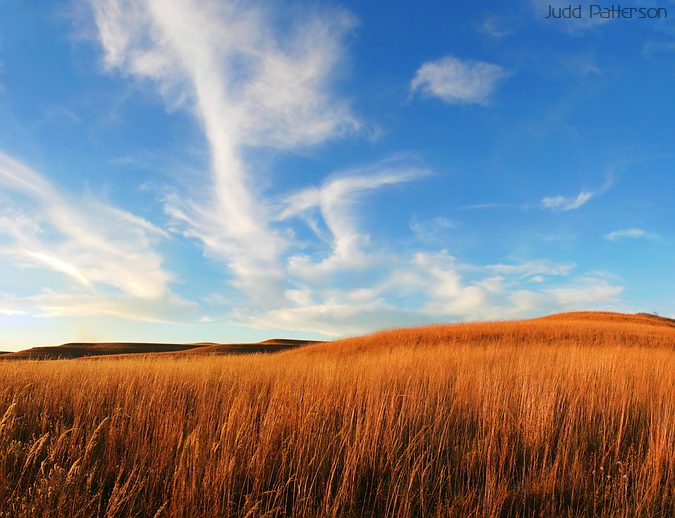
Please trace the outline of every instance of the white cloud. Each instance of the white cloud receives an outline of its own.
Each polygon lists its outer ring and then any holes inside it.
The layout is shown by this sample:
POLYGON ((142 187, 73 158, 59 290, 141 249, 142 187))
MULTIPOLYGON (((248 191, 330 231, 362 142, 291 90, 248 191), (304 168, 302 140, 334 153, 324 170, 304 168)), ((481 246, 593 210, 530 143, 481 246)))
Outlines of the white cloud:
POLYGON ((4 234, 10 241, 0 251, 4 256, 22 266, 42 267, 67 276, 81 286, 93 288, 99 285, 115 288, 128 295, 142 299, 158 299, 166 296, 171 275, 162 268, 162 258, 154 249, 157 238, 167 234, 144 219, 89 197, 70 197, 62 194, 47 180, 37 172, 0 151, 0 192, 12 192, 0 215, 0 235, 4 234))
POLYGON ((2 307, 0 307, 0 315, 11 316, 17 316, 24 315, 25 311, 18 310, 14 310, 10 308, 2 307))
POLYGON ((61 258, 50 253, 28 250, 24 250, 25 256, 30 259, 34 259, 37 263, 41 263, 55 271, 63 273, 71 277, 81 284, 88 287, 92 284, 89 280, 76 265, 72 264, 61 258))
POLYGON ((479 210, 514 209, 524 211, 536 208, 554 211, 567 211, 576 210, 587 204, 591 200, 598 197, 608 191, 614 185, 615 179, 614 170, 615 166, 611 166, 605 176, 605 180, 599 188, 595 190, 582 190, 575 196, 552 195, 543 197, 538 204, 524 203, 487 203, 473 204, 460 207, 456 210, 479 210))
POLYGON ((317 280, 309 278, 296 279, 301 286, 292 295, 295 304, 267 311, 241 309, 232 315, 238 323, 255 327, 317 332, 329 336, 342 336, 367 332, 382 327, 410 325, 447 319, 465 319, 476 318, 488 308, 485 304, 488 287, 465 284, 459 274, 455 259, 444 252, 434 253, 419 252, 410 256, 381 254, 373 256, 358 288, 340 283, 342 278, 317 280))
POLYGON ((495 16, 489 16, 484 21, 479 28, 480 32, 492 38, 499 39, 506 37, 513 34, 513 30, 505 25, 502 20, 495 16))
POLYGON ((597 190, 593 191, 586 190, 582 191, 575 197, 568 197, 559 195, 555 196, 550 196, 544 197, 541 201, 540 207, 544 209, 566 211, 574 210, 578 209, 594 198, 603 194, 609 190, 614 184, 615 178, 611 168, 605 178, 604 182, 597 190))
POLYGON ((442 315, 469 316, 477 313, 483 305, 487 302, 484 289, 477 285, 465 286, 458 272, 453 258, 444 253, 437 254, 417 253, 413 261, 419 281, 419 285, 425 287, 425 291, 428 295, 428 299, 422 310, 428 314, 442 315))
POLYGON ((610 241, 616 241, 627 238, 632 239, 654 239, 655 235, 640 228, 628 228, 610 232, 604 238, 610 241))
POLYGON ((559 306, 568 309, 584 308, 589 309, 594 305, 614 299, 622 293, 624 287, 612 284, 602 277, 588 275, 590 276, 583 276, 564 286, 548 289, 546 292, 552 296, 559 306))
POLYGON ((438 60, 423 63, 417 71, 410 85, 411 92, 421 91, 425 95, 434 96, 449 104, 472 104, 487 105, 490 96, 500 81, 505 77, 506 73, 503 68, 497 65, 481 61, 461 60, 451 55, 438 60))
POLYGON ((517 289, 510 292, 506 298, 507 306, 505 310, 500 311, 501 315, 496 318, 520 318, 524 316, 530 316, 534 314, 542 315, 551 312, 553 309, 550 298, 547 294, 525 289, 517 289))
POLYGON ((535 277, 528 279, 536 284, 536 290, 531 283, 529 289, 513 283, 504 290, 504 299, 493 305, 487 316, 491 318, 503 319, 508 318, 522 318, 559 312, 578 310, 609 310, 615 307, 623 290, 622 286, 610 282, 603 277, 596 274, 587 274, 568 279, 554 287, 548 286, 535 277))
POLYGON ((77 317, 110 316, 139 321, 161 323, 171 323, 188 321, 196 319, 197 307, 195 303, 184 300, 172 294, 167 294, 159 298, 149 300, 117 295, 74 292, 57 293, 50 291, 44 291, 38 294, 21 298, 17 301, 25 308, 30 308, 30 312, 33 316, 42 317, 77 317))
POLYGON ((339 269, 352 268, 366 265, 373 256, 365 250, 370 242, 370 235, 359 230, 355 214, 355 204, 363 193, 387 186, 418 179, 427 174, 427 170, 410 166, 396 159, 382 162, 370 167, 355 169, 340 173, 330 178, 319 188, 311 187, 289 196, 283 203, 276 217, 279 222, 294 217, 305 217, 309 211, 317 208, 327 229, 327 235, 319 230, 312 220, 305 219, 315 231, 318 237, 327 241, 331 251, 329 256, 317 262, 304 255, 294 255, 290 257, 288 270, 291 275, 306 277, 321 276, 339 269))
POLYGON ((17 301, 16 296, 0 293, 0 316, 6 316, 13 317, 25 315, 26 313, 25 311, 17 301))
POLYGON ((511 275, 515 275, 522 278, 545 275, 558 276, 564 276, 569 274, 576 265, 572 263, 557 263, 539 260, 540 261, 529 261, 512 264, 497 264, 487 266, 487 269, 499 274, 511 275))
POLYGON ((576 197, 570 198, 558 195, 559 196, 549 196, 542 199, 541 204, 542 208, 549 209, 555 209, 564 211, 575 210, 587 203, 594 195, 594 193, 587 191, 581 191, 576 197))
POLYGON ((332 93, 334 78, 343 60, 343 37, 354 25, 354 19, 343 10, 315 10, 289 21, 281 11, 261 4, 203 2, 194 0, 154 1, 92 0, 106 67, 135 77, 153 80, 171 107, 188 105, 199 119, 211 151, 211 175, 204 181, 205 187, 187 196, 168 196, 166 211, 186 234, 201 241, 207 253, 224 261, 233 273, 235 284, 259 303, 281 299, 283 287, 283 272, 279 265, 279 255, 286 245, 284 239, 269 228, 269 208, 255 187, 255 175, 243 157, 246 147, 290 149, 319 143, 357 130, 361 122, 352 114, 348 103, 332 93))
MULTIPOLYGON (((368 267, 364 282, 356 289, 349 285, 341 285, 339 281, 306 282, 292 296, 293 303, 270 311, 241 309, 226 318, 234 318, 237 323, 258 328, 283 329, 321 333, 327 336, 336 337, 363 333, 383 327, 411 325, 430 322, 523 318, 561 311, 580 309, 599 309, 615 304, 623 288, 596 274, 588 274, 569 278, 572 266, 549 263, 547 268, 524 265, 520 268, 496 268, 504 273, 497 275, 482 276, 486 271, 489 275, 494 269, 459 263, 445 251, 435 253, 419 252, 407 257, 400 255, 379 255, 368 267), (562 278, 553 287, 541 276, 523 277, 524 274, 542 270, 562 278), (473 277, 463 276, 461 272, 473 272, 473 277), (527 281, 527 290, 522 286, 527 281)), ((545 260, 531 263, 545 265, 545 260)))
POLYGON ((327 337, 340 337, 363 334, 379 329, 392 327, 393 323, 397 326, 407 326, 418 325, 422 322, 431 322, 432 320, 417 312, 401 310, 378 301, 371 303, 364 303, 360 304, 331 302, 294 308, 282 308, 259 314, 251 314, 245 313, 234 316, 241 324, 261 329, 282 329, 296 332, 300 330, 310 333, 318 333, 327 337))

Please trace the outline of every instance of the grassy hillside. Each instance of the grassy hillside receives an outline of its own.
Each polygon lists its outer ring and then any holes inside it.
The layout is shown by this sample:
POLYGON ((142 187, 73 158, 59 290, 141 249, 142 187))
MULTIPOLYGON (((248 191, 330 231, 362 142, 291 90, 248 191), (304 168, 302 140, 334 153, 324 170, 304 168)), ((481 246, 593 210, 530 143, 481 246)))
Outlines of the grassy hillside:
POLYGON ((454 345, 459 344, 526 346, 538 345, 603 346, 675 347, 673 339, 675 331, 674 321, 666 318, 641 314, 635 315, 599 312, 575 312, 557 314, 535 319, 519 321, 489 322, 450 324, 387 330, 366 336, 343 340, 313 347, 302 352, 312 354, 330 352, 340 354, 385 348, 436 346, 440 344, 454 345))
POLYGON ((77 361, 0 362, 0 516, 340 516, 675 516, 675 329, 667 320, 644 316, 569 314, 528 321, 442 326, 395 330, 268 355, 226 356, 178 354, 77 361))

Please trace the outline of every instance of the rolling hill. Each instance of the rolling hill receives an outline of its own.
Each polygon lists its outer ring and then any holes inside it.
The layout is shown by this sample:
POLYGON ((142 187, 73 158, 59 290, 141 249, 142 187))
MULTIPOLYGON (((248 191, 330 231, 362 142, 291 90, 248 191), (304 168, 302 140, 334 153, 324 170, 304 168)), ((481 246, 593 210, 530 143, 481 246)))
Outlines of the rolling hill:
POLYGON ((135 355, 142 354, 213 354, 222 355, 278 352, 317 342, 305 340, 279 339, 271 339, 256 343, 235 343, 227 344, 206 342, 183 344, 120 342, 85 343, 68 343, 57 346, 36 347, 17 352, 9 352, 0 355, 0 360, 46 360, 135 355))
POLYGON ((579 347, 612 346, 675 347, 675 320, 645 313, 631 314, 604 312, 567 312, 526 320, 440 324, 408 328, 396 328, 379 331, 368 335, 317 344, 296 352, 300 354, 354 354, 381 349, 424 348, 446 345, 463 346, 463 345, 517 347, 540 345, 579 347))
POLYGON ((62 345, 35 347, 17 352, 0 352, 0 360, 43 360, 155 354, 170 355, 231 355, 279 352, 302 348, 302 353, 316 354, 331 351, 335 353, 356 352, 371 348, 401 346, 428 346, 440 343, 457 344, 538 344, 543 343, 600 345, 604 344, 625 345, 660 346, 670 343, 675 348, 675 320, 647 313, 630 314, 607 312, 566 312, 525 320, 439 324, 409 328, 393 328, 367 335, 328 342, 294 339, 270 339, 255 343, 225 343, 205 342, 181 344, 128 342, 68 343, 62 345))

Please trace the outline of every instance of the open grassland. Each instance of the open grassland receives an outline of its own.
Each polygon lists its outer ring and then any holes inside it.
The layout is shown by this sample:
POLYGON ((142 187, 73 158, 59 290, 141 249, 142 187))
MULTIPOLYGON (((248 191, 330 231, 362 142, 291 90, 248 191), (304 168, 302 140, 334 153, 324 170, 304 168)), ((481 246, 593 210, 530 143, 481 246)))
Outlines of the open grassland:
POLYGON ((0 362, 0 517, 181 516, 543 516, 675 517, 675 327, 671 321, 649 317, 581 314, 523 322, 455 325, 391 331, 269 355, 232 356, 166 355, 117 359, 0 362))

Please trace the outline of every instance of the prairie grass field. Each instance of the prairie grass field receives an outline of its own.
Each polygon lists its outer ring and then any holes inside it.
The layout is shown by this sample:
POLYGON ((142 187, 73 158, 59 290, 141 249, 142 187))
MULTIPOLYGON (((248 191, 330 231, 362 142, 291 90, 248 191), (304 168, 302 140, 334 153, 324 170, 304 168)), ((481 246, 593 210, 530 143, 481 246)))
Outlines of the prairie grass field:
POLYGON ((669 320, 646 316, 589 313, 557 316, 522 322, 445 325, 389 331, 277 353, 242 356, 171 355, 69 360, 0 362, 0 517, 107 517, 326 516, 459 517, 552 516, 675 517, 675 325, 669 320))

